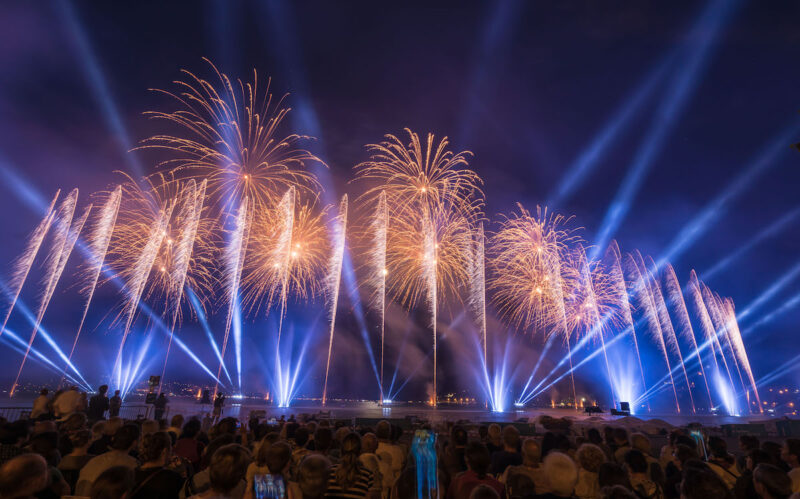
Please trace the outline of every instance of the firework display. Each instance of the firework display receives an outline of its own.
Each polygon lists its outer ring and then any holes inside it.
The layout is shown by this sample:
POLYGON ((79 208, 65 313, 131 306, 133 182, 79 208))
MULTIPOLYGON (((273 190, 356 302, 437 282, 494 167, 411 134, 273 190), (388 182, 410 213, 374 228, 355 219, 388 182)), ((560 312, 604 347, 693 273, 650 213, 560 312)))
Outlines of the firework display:
MULTIPOLYGON (((138 322, 163 323, 167 341, 160 373, 163 384, 173 344, 180 344, 183 323, 201 322, 220 363, 213 380, 241 393, 243 344, 248 329, 242 318, 267 317, 274 319, 274 389, 279 405, 291 403, 298 367, 291 364, 284 321, 290 303, 307 306, 324 299, 328 318, 321 401, 327 404, 330 378, 335 378, 336 324, 347 263, 352 257, 364 278, 359 282, 377 318, 379 401, 391 393, 384 381, 386 336, 397 333, 387 328, 387 309, 392 306, 408 314, 425 313, 431 360, 427 376, 431 381, 430 405, 439 404, 437 372, 440 354, 449 349, 440 331, 466 308, 475 327, 483 370, 488 373, 496 321, 511 328, 528 343, 564 345, 566 372, 557 365, 515 400, 524 405, 568 373, 573 404, 577 410, 576 372, 587 360, 575 363, 576 353, 588 350, 602 357, 612 405, 628 400, 612 352, 629 351, 639 389, 633 402, 649 408, 650 399, 662 390, 672 393, 676 411, 710 412, 723 397, 714 381, 724 378, 727 390, 748 400, 728 412, 760 411, 761 403, 732 300, 713 292, 692 272, 683 286, 671 265, 659 264, 635 250, 623 253, 615 241, 593 252, 572 218, 537 206, 534 212, 522 205, 495 221, 485 216, 481 177, 469 165, 472 153, 451 151, 447 139, 405 130, 404 136, 386 135, 382 142, 366 145, 367 159, 353 168, 359 195, 350 207, 345 193, 336 207, 322 203, 322 186, 308 166, 322 161, 302 146, 310 138, 287 131, 285 97, 275 99, 254 71, 252 82, 233 81, 210 64, 215 82, 188 72, 168 95, 178 106, 172 111, 147 113, 174 130, 145 139, 139 147, 167 154, 155 174, 142 178, 126 177, 81 208, 77 188, 60 201, 57 193, 14 266, 1 335, 23 288, 37 285, 27 279, 35 262, 44 259, 44 279, 28 345, 11 392, 16 388, 29 352, 69 259, 78 259, 82 311, 61 376, 67 376, 76 351, 88 340, 78 342, 98 288, 115 286, 120 297, 113 324, 121 328, 110 384, 117 389, 127 388, 126 342, 138 322), (661 362, 646 377, 641 351, 649 336, 661 362), (225 324, 218 336, 207 326, 207 317, 217 312, 225 324), (352 231, 363 232, 365 244, 349 244, 352 231), (238 376, 228 374, 233 348, 238 376), (671 386, 652 382, 653 372, 671 386)), ((503 410, 503 396, 492 391, 486 397, 497 410, 503 410)), ((522 367, 535 373, 539 363, 522 367)))

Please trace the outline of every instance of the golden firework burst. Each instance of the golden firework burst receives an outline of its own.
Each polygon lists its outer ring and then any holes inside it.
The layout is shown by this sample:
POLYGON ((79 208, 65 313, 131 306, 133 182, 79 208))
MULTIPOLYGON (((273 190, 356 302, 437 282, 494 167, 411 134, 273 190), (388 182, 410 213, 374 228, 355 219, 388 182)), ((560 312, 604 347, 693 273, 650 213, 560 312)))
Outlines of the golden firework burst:
POLYGON ((312 137, 282 132, 283 123, 291 109, 284 104, 285 96, 275 99, 270 92, 270 78, 263 92, 259 86, 258 74, 254 69, 252 82, 233 81, 220 71, 207 59, 203 59, 208 63, 217 79, 216 84, 185 70, 186 81, 175 81, 177 91, 155 90, 174 99, 178 108, 170 112, 152 111, 145 113, 151 118, 175 124, 184 134, 163 134, 155 135, 143 141, 139 149, 164 149, 176 156, 159 163, 163 167, 168 168, 181 175, 208 180, 210 194, 222 208, 233 202, 237 206, 246 196, 255 210, 272 209, 289 186, 311 192, 316 191, 320 186, 314 174, 308 170, 308 165, 323 162, 309 151, 299 146, 300 142, 312 137))

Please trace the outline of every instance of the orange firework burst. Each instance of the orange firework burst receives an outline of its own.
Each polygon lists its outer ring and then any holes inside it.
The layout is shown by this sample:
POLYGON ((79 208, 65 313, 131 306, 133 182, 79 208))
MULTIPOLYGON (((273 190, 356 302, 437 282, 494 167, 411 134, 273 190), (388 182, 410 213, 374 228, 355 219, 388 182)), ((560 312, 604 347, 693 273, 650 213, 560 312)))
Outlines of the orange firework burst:
POLYGON ((144 186, 129 178, 122 185, 122 201, 108 250, 109 262, 115 274, 129 283, 139 278, 143 284, 142 298, 154 302, 163 302, 165 311, 171 309, 180 316, 180 304, 175 302, 185 298, 184 289, 189 288, 205 303, 213 293, 214 282, 214 263, 218 237, 215 219, 207 217, 207 209, 202 202, 203 190, 196 185, 194 180, 182 181, 176 180, 170 175, 157 174, 144 180, 144 186), (154 245, 151 231, 164 213, 167 218, 165 228, 154 245), (148 251, 152 251, 151 264, 145 268, 141 266, 143 255, 148 251), (199 212, 194 211, 196 206, 200 208, 199 212))
POLYGON ((293 295, 299 300, 313 299, 322 290, 330 244, 323 218, 329 207, 318 208, 315 200, 295 203, 292 195, 291 203, 284 208, 292 210, 289 217, 281 205, 273 209, 254 212, 248 244, 243 280, 245 304, 256 312, 262 305, 269 309, 274 303, 284 285, 286 296, 293 295))
POLYGON ((371 155, 369 160, 356 166, 358 178, 378 183, 365 192, 364 197, 377 201, 381 192, 385 190, 391 218, 402 216, 420 220, 420 213, 431 214, 448 207, 461 216, 469 218, 479 216, 483 198, 481 187, 482 181, 475 171, 466 168, 471 153, 467 151, 454 153, 446 148, 449 144, 446 136, 436 144, 434 134, 428 134, 426 143, 422 142, 417 134, 406 128, 410 142, 405 144, 395 135, 387 134, 383 142, 366 146, 371 155))
POLYGON ((499 231, 492 235, 490 242, 490 262, 492 269, 489 286, 493 293, 493 299, 500 313, 516 326, 526 329, 556 332, 564 329, 564 292, 562 278, 562 266, 570 244, 580 241, 573 228, 569 227, 571 218, 549 213, 546 208, 537 207, 536 213, 532 214, 519 204, 519 213, 513 213, 505 218, 499 231))
POLYGON ((611 269, 601 261, 588 261, 584 247, 580 246, 569 252, 562 269, 562 277, 566 315, 567 330, 578 337, 596 332, 595 339, 601 340, 600 334, 624 324, 624 317, 620 302, 618 288, 611 269))
POLYGON ((206 58, 218 80, 216 85, 183 69, 189 81, 175 81, 179 89, 175 92, 156 90, 173 98, 180 106, 172 112, 151 111, 146 114, 152 118, 175 123, 186 135, 156 135, 144 140, 141 148, 156 148, 169 150, 177 156, 160 164, 195 178, 208 179, 209 193, 222 202, 221 206, 247 198, 256 210, 273 207, 289 186, 294 186, 301 190, 315 191, 319 186, 317 179, 306 167, 311 163, 323 163, 314 154, 298 146, 299 142, 310 137, 294 134, 283 136, 280 132, 282 123, 291 110, 283 104, 286 96, 275 100, 269 90, 270 79, 263 92, 259 89, 257 73, 254 69, 252 82, 244 83, 239 79, 234 83, 206 58))
POLYGON ((433 134, 428 134, 425 142, 411 130, 405 129, 409 136, 408 145, 392 134, 385 135, 386 140, 378 144, 366 145, 371 155, 369 160, 356 166, 357 178, 372 184, 361 198, 370 204, 380 205, 382 201, 387 206, 385 267, 389 277, 388 288, 397 299, 405 305, 414 306, 425 295, 432 306, 437 295, 450 293, 467 283, 467 259, 471 251, 471 226, 479 219, 483 202, 482 181, 474 171, 467 168, 470 151, 455 153, 447 149, 449 143, 446 137, 437 142, 433 134))
POLYGON ((390 222, 390 229, 387 234, 386 255, 387 275, 392 277, 387 281, 387 287, 400 303, 412 307, 422 298, 431 299, 431 288, 435 288, 438 295, 447 294, 463 288, 469 280, 467 260, 470 254, 472 239, 471 227, 467 219, 446 208, 435 210, 431 216, 415 219, 398 218, 390 222))

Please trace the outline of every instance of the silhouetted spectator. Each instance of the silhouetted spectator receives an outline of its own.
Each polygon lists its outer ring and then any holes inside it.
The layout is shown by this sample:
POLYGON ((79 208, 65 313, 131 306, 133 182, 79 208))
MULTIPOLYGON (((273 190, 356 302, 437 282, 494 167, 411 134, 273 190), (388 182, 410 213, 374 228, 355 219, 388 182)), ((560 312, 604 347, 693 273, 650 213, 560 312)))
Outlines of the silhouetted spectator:
POLYGON ((72 451, 63 457, 57 466, 71 490, 75 489, 80 471, 94 456, 88 453, 90 442, 91 433, 87 430, 80 430, 69 435, 72 451))
POLYGON ((759 464, 754 470, 753 474, 755 490, 761 499, 787 499, 792 493, 792 484, 791 479, 787 473, 776 466, 768 464, 759 464))
POLYGON ((109 399, 106 394, 108 390, 108 385, 101 385, 98 389, 98 393, 91 397, 88 405, 87 416, 90 421, 95 421, 104 419, 105 413, 109 408, 110 404, 109 399))
POLYGON ((163 417, 168 401, 168 400, 163 392, 161 392, 153 403, 154 409, 154 419, 159 422, 163 417))
POLYGON ((487 485, 494 489, 498 494, 503 494, 504 488, 500 482, 488 474, 490 465, 490 457, 489 452, 486 446, 479 442, 472 442, 467 447, 465 454, 468 470, 456 476, 448 488, 447 495, 447 499, 457 499, 469 497, 472 490, 481 485, 487 485))
POLYGON ((120 408, 121 410, 122 400, 120 394, 120 390, 115 390, 114 396, 110 398, 109 403, 109 418, 119 416, 120 408))
POLYGON ((781 458, 790 469, 788 475, 792 482, 792 493, 800 493, 800 439, 790 438, 784 442, 781 454, 781 458))
POLYGON ((137 446, 139 438, 139 428, 134 424, 124 424, 114 435, 111 445, 111 449, 107 452, 97 456, 88 461, 86 465, 81 470, 75 492, 75 495, 88 495, 92 485, 102 472, 109 468, 116 466, 126 466, 132 470, 136 468, 138 464, 137 460, 130 455, 130 451, 137 446))
POLYGON ((219 448, 213 454, 209 467, 209 488, 207 492, 192 497, 199 499, 204 497, 225 498, 241 497, 245 483, 244 479, 251 456, 245 448, 237 444, 230 444, 219 448))
POLYGON ((519 452, 520 440, 519 430, 512 425, 508 425, 502 429, 502 435, 503 449, 491 455, 491 472, 496 475, 502 475, 508 466, 516 466, 522 464, 522 457, 519 452))
POLYGON ((130 468, 126 466, 114 466, 104 471, 95 481, 91 487, 89 495, 92 499, 119 499, 128 498, 134 483, 134 471, 130 468))
POLYGON ((683 479, 680 484, 680 497, 686 499, 732 499, 732 493, 723 480, 713 471, 689 465, 687 465, 683 473, 683 479))
POLYGON ((17 456, 9 460, 0 467, 0 498, 22 498, 32 496, 44 490, 49 485, 48 466, 44 458, 37 454, 30 453, 17 456))

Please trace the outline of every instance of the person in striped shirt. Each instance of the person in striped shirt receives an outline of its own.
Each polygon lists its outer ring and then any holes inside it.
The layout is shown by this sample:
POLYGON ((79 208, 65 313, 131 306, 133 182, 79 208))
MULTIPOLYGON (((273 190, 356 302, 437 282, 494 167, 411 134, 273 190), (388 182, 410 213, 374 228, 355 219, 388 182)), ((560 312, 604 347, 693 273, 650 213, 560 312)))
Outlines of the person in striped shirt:
POLYGON ((348 499, 358 499, 363 498, 380 499, 380 484, 375 481, 373 473, 361 464, 359 458, 361 451, 361 438, 357 433, 351 432, 344 437, 341 444, 341 456, 339 464, 332 467, 327 491, 325 495, 326 498, 348 499))

